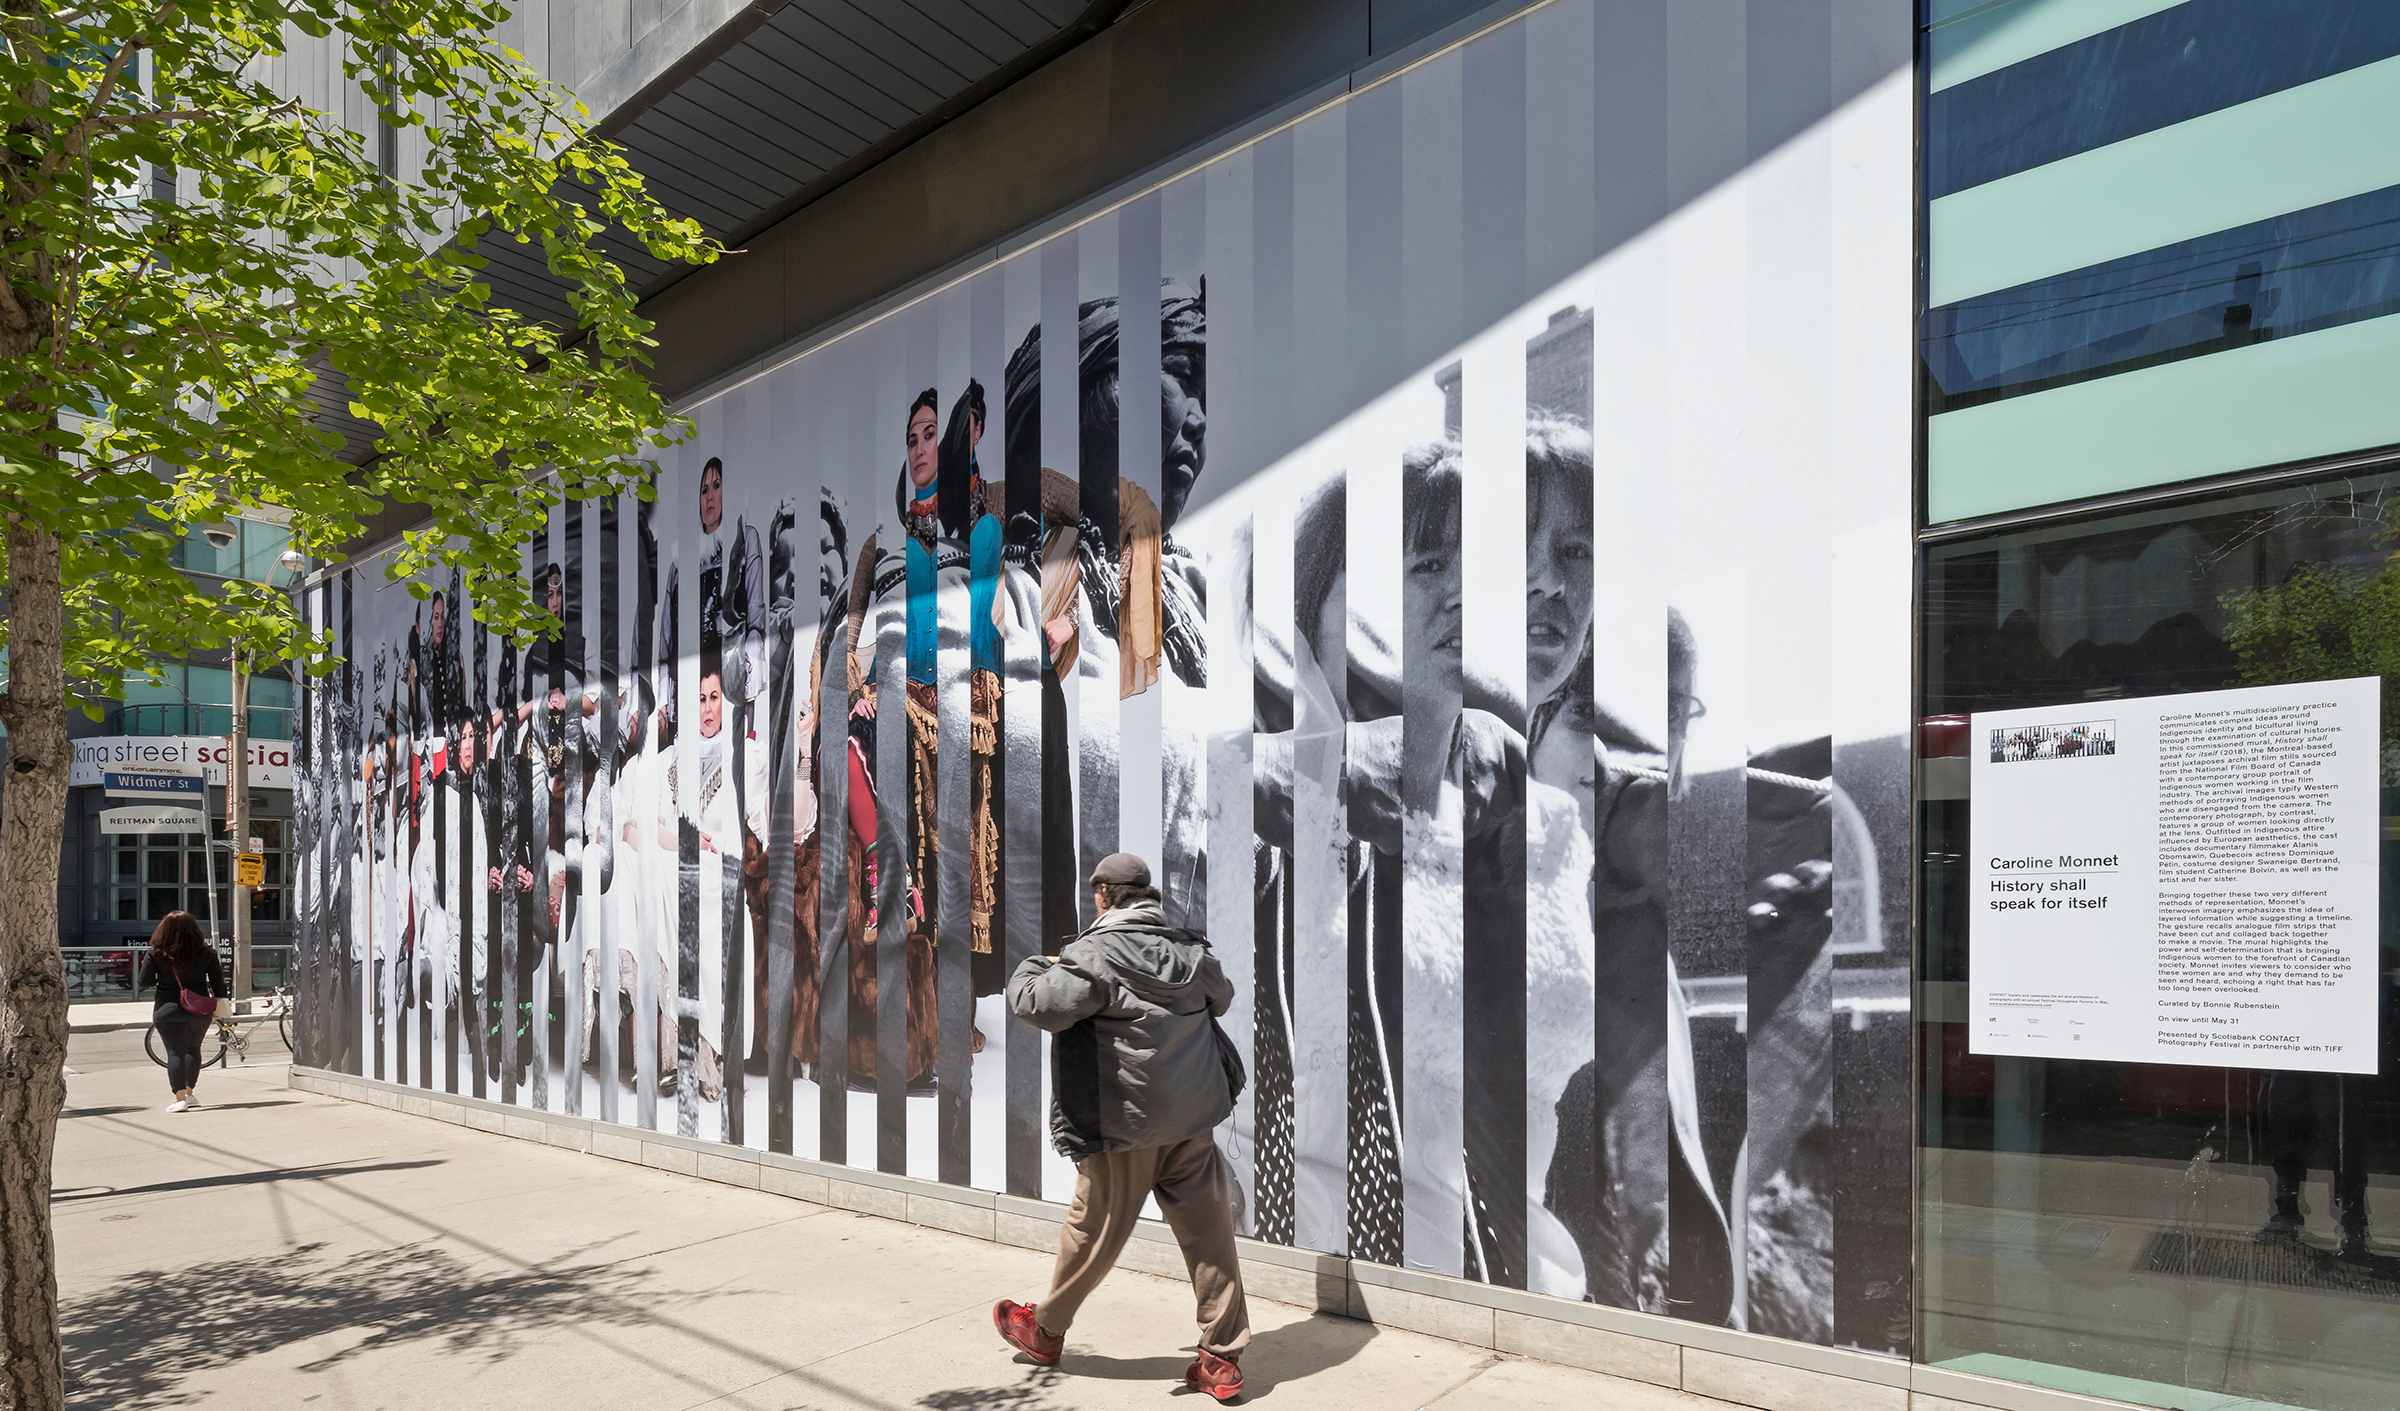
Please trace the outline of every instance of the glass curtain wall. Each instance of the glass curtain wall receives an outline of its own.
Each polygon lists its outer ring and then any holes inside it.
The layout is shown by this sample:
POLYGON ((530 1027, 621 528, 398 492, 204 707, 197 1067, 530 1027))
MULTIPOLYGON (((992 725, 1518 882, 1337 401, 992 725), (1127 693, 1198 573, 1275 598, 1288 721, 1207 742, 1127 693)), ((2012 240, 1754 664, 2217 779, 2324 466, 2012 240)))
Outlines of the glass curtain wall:
POLYGON ((2400 1392, 2400 1128, 2390 1046, 2400 817, 2400 470, 1947 542, 1930 549, 1925 566, 1921 826, 1922 1355, 1932 1364, 2161 1406, 2386 1409, 2400 1392), (2381 1071, 2370 1075, 1990 1056, 1969 1053, 1966 992, 1972 975, 1967 860, 1974 841, 1965 722, 1969 712, 2138 697, 2366 676, 2383 677, 2381 922, 2377 988, 2381 1071))
POLYGON ((2400 6, 2385 0, 2008 0, 1927 0, 1923 171, 1928 252, 1923 338, 1929 519, 1937 523, 2400 443, 2400 400, 2388 392, 2400 370, 2400 170, 2390 137, 2400 108, 2400 6))
MULTIPOLYGON (((210 905, 211 851, 218 917, 230 920, 232 903, 231 864, 222 846, 223 820, 211 819, 217 846, 204 847, 201 834, 101 835, 95 866, 100 873, 94 888, 95 921, 155 922, 174 910, 187 910, 206 922, 210 905)), ((284 892, 289 866, 285 819, 253 818, 250 830, 263 843, 264 883, 250 894, 253 921, 284 921, 284 892)))
POLYGON ((219 577, 238 578, 288 588, 299 580, 300 568, 282 557, 290 545, 290 531, 283 525, 236 518, 219 525, 190 529, 172 551, 172 565, 185 571, 219 577), (211 541, 210 533, 229 537, 223 546, 211 541))
POLYGON ((1923 10, 1925 280, 1920 353, 1928 541, 1922 555, 1919 779, 1920 1355, 1932 1365, 2163 1407, 2363 1410, 2400 1404, 2400 1135, 2391 1057, 2400 736, 2400 462, 2377 459, 2400 437, 2400 180, 2389 135, 2400 112, 2400 7, 2377 0, 2006 0, 1928 0, 1923 10), (1970 1051, 1970 873, 1978 864, 1967 720, 1974 711, 2058 707, 2062 721, 2132 715, 2134 698, 2367 677, 2383 679, 2373 1073, 2000 1056, 1970 1051), (2292 478, 2203 494, 2209 479, 2282 467, 2292 478), (2027 524, 2024 512, 2080 502, 2079 514, 2027 524))
MULTIPOLYGON (((224 735, 231 731, 232 676, 226 668, 175 666, 162 667, 160 681, 128 680, 120 716, 120 732, 130 735, 224 735)), ((253 675, 249 689, 248 732, 254 740, 286 740, 291 738, 292 681, 278 676, 253 675)))

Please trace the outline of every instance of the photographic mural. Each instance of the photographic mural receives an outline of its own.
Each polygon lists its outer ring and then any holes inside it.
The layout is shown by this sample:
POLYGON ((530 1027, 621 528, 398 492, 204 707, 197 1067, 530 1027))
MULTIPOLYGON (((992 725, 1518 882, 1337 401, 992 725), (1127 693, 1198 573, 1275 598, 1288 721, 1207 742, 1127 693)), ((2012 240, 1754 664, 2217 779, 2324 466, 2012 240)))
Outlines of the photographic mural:
POLYGON ((1618 215, 1609 136, 1608 19, 1587 3, 1541 10, 688 407, 699 435, 664 461, 649 496, 560 505, 523 567, 557 622, 552 639, 510 643, 481 629, 455 580, 420 602, 367 558, 301 592, 341 651, 300 712, 304 1062, 371 1078, 1010 1193, 1063 1199, 1073 1171, 1046 1143, 1047 1037, 1007 1017, 1005 975, 1088 924, 1090 866, 1119 848, 1152 858, 1176 922, 1205 930, 1243 997, 1227 1021, 1255 1076, 1224 1133, 1243 1230, 1268 1241, 1796 1338, 1900 1353, 1907 1338, 1908 403, 1868 389, 1907 372, 1906 266, 1908 126, 1906 82, 1865 89, 1765 153, 1735 152, 1724 179, 1677 196, 1664 164, 1651 216, 1618 215), (1550 190, 1557 136, 1528 112, 1581 114, 1580 206, 1550 190), (1897 185, 1863 234, 1831 220, 1836 190, 1864 167, 1897 185))

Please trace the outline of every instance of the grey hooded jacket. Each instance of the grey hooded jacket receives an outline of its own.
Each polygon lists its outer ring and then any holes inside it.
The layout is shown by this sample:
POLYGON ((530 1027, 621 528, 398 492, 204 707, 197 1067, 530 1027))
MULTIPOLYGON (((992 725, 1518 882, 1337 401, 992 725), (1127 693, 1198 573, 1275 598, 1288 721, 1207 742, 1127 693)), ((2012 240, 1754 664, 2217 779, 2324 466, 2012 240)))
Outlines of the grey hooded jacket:
POLYGON ((1230 1114, 1234 1102, 1210 1017, 1226 1013, 1234 992, 1203 937, 1166 926, 1157 901, 1136 901, 1113 909, 1064 947, 1057 958, 1031 956, 1018 967, 1006 989, 1015 1016, 1053 1034, 1051 1135, 1058 1150, 1069 1158, 1170 1145, 1209 1132, 1230 1114))

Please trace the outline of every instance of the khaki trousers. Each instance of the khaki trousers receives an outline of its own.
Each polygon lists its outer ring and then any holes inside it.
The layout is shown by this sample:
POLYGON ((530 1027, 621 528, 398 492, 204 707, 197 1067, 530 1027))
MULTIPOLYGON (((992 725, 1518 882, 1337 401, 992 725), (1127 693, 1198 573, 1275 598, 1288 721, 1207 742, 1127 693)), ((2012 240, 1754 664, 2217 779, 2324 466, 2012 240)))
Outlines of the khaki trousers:
POLYGON ((1250 1341, 1246 1302, 1242 1288, 1232 1219, 1230 1171, 1210 1135, 1203 1134, 1170 1146, 1100 1154, 1079 1161, 1076 1193, 1064 1224, 1052 1288, 1037 1307, 1038 1322, 1047 1333, 1065 1334, 1082 1304, 1110 1270, 1136 1226, 1146 1197, 1154 1195, 1185 1256, 1196 1296, 1201 1347, 1220 1356, 1236 1357, 1250 1341))

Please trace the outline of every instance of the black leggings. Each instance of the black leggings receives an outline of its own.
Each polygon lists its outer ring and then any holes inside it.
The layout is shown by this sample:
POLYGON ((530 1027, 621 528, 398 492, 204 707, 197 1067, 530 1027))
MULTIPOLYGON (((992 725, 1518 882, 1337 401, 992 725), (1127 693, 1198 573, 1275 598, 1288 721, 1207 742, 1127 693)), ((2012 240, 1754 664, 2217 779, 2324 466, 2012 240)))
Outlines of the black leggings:
POLYGON ((160 1003, 155 1007, 154 1024, 167 1051, 167 1069, 171 1092, 180 1093, 195 1086, 202 1066, 201 1045, 209 1019, 183 1009, 179 1004, 160 1003))

